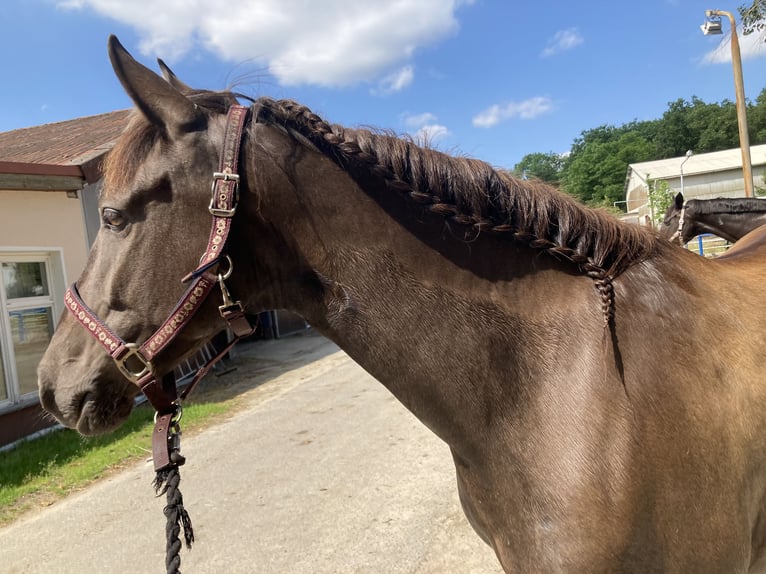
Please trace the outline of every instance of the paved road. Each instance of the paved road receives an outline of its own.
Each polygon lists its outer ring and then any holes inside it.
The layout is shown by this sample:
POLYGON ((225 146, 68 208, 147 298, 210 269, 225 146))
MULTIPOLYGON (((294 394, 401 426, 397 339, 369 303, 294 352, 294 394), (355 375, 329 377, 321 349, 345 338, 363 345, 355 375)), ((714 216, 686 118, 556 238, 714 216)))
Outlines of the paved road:
MULTIPOLYGON (((183 451, 188 460, 182 471, 182 492, 195 526, 197 541, 193 549, 182 553, 183 573, 342 574, 497 574, 501 572, 491 550, 474 534, 460 510, 449 449, 416 420, 389 393, 334 346, 317 335, 308 334, 249 346, 236 359, 238 370, 209 384, 240 385, 247 406, 231 419, 196 436, 184 436, 183 451)), ((151 465, 146 461, 44 510, 27 516, 0 531, 0 573, 164 573, 164 519, 161 500, 153 498, 151 465)))

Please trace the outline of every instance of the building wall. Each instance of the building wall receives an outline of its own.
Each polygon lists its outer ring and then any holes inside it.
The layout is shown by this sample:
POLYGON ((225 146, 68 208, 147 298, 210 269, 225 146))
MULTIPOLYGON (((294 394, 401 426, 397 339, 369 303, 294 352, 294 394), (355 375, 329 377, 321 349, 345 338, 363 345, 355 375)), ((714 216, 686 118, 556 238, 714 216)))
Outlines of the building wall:
POLYGON ((67 197, 67 192, 0 191, 0 251, 9 248, 61 249, 65 275, 64 280, 67 285, 73 282, 79 275, 85 265, 88 250, 86 233, 84 229, 83 210, 79 199, 67 197))
MULTIPOLYGON (((66 191, 16 191, 0 190, 0 257, 3 261, 27 257, 38 259, 41 254, 47 254, 47 280, 51 291, 48 305, 52 311, 51 320, 54 326, 63 310, 63 295, 66 287, 74 281, 85 266, 88 249, 87 234, 85 228, 83 207, 80 199, 68 197, 66 191)), ((34 387, 34 378, 30 384, 30 361, 37 360, 41 351, 34 346, 30 354, 14 347, 12 320, 15 311, 0 292, 0 362, 2 390, 0 394, 0 447, 52 424, 50 419, 43 417, 34 387)))
MULTIPOLYGON (((691 175, 684 178, 683 192, 685 199, 695 198, 700 199, 707 199, 729 197, 745 197, 745 185, 741 169, 731 170, 691 175)), ((762 166, 757 166, 752 168, 754 188, 764 187, 763 178, 766 167, 762 166)), ((666 180, 673 193, 682 191, 680 177, 674 177, 666 180)))
POLYGON ((90 247, 93 243, 99 230, 101 222, 98 207, 98 201, 102 187, 103 180, 99 179, 96 183, 85 185, 81 192, 82 202, 84 214, 84 220, 86 228, 88 245, 90 247))

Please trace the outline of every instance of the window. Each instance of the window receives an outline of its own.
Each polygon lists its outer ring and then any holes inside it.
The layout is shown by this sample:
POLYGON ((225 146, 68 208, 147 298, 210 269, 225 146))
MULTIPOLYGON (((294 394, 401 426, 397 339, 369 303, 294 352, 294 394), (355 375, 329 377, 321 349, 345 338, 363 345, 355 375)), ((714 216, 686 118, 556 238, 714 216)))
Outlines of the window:
POLYGON ((35 400, 37 396, 37 366, 51 338, 55 325, 54 283, 51 279, 51 272, 55 274, 61 267, 52 253, 12 253, 0 252, 0 306, 3 310, 0 314, 0 407, 35 400))

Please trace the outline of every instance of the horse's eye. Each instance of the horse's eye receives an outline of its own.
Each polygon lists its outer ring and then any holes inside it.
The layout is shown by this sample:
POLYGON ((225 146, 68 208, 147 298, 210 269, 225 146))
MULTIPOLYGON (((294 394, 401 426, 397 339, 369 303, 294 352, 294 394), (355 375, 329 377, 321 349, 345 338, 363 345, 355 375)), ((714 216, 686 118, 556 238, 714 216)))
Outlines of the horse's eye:
POLYGON ((102 211, 102 221, 104 225, 115 230, 119 230, 123 228, 127 222, 127 220, 121 212, 111 208, 104 208, 102 211))

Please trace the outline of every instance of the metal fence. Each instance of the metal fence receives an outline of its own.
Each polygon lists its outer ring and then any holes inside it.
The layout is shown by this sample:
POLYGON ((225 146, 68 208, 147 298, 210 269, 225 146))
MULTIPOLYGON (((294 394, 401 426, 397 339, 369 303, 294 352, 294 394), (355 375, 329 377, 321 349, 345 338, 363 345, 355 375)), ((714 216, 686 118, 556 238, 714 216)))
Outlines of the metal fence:
POLYGON ((710 234, 703 234, 694 238, 685 245, 686 248, 699 254, 706 257, 714 257, 728 250, 733 244, 717 236, 710 234))

